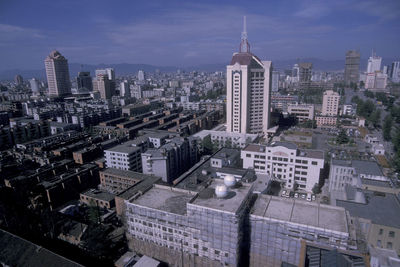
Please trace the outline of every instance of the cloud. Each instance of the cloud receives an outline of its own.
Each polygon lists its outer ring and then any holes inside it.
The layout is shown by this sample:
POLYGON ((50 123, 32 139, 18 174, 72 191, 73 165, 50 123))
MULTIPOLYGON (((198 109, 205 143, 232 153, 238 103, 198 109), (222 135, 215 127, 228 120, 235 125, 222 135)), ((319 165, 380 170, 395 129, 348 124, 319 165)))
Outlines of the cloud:
POLYGON ((18 26, 5 24, 0 24, 0 39, 3 43, 6 42, 12 44, 15 42, 30 39, 42 39, 46 37, 45 35, 41 33, 41 31, 34 29, 30 28, 26 28, 18 26))

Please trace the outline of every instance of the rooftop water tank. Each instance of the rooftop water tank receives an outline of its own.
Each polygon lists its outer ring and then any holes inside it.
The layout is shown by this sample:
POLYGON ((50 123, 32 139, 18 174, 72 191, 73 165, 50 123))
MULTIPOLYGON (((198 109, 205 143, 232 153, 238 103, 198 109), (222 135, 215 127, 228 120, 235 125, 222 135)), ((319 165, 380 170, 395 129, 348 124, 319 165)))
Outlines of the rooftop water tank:
POLYGON ((224 184, 228 187, 232 187, 236 184, 236 180, 234 176, 230 174, 229 174, 225 176, 224 179, 224 184))
POLYGON ((215 189, 215 193, 218 198, 225 198, 227 196, 228 192, 228 188, 224 185, 217 185, 215 189))

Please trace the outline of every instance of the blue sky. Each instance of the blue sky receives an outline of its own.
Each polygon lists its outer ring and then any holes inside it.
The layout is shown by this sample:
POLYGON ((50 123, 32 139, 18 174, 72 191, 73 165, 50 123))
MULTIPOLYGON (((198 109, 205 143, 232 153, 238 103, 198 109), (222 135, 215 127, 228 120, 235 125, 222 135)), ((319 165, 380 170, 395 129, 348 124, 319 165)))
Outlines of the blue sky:
POLYGON ((313 57, 324 59, 343 59, 346 49, 359 49, 365 59, 374 47, 378 55, 391 58, 400 58, 400 0, 352 0, 318 1, 301 0, 295 1, 279 0, 243 1, 207 0, 188 1, 162 0, 158 1, 78 0, 0 0, 0 70, 15 68, 26 69, 43 68, 43 60, 51 50, 56 49, 68 58, 69 62, 89 64, 108 63, 141 63, 165 66, 189 66, 228 62, 234 52, 238 50, 242 28, 242 16, 247 15, 248 34, 252 52, 262 59, 274 60, 313 57))

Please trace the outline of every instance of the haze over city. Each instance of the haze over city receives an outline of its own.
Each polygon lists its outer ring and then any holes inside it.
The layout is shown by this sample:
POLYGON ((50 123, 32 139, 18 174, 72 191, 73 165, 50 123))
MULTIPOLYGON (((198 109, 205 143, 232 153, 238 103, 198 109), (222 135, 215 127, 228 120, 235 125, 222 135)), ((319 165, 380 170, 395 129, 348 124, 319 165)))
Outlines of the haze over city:
POLYGON ((13 69, 40 69, 44 58, 50 50, 58 49, 73 63, 89 64, 134 63, 182 67, 203 64, 226 63, 231 54, 237 50, 238 34, 242 29, 241 20, 243 15, 247 15, 249 28, 248 33, 252 46, 252 51, 261 57, 273 60, 281 60, 303 58, 316 58, 334 60, 342 59, 347 48, 359 49, 363 58, 367 58, 374 48, 382 57, 392 59, 397 56, 400 37, 400 1, 365 1, 359 0, 319 1, 251 1, 251 4, 245 1, 168 1, 168 5, 163 1, 55 1, 46 0, 42 1, 1 1, 0 6, 0 70, 13 69))

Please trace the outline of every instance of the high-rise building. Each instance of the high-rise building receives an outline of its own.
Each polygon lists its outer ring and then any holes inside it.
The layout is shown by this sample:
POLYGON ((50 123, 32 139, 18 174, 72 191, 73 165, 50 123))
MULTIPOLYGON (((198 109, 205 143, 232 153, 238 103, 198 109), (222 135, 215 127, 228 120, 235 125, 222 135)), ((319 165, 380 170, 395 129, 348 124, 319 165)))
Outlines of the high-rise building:
POLYGON ((127 80, 124 80, 124 81, 120 83, 120 96, 125 97, 131 97, 130 86, 127 80))
POLYGON ((299 81, 301 86, 307 86, 311 83, 312 71, 312 63, 311 63, 304 62, 299 64, 299 81))
POLYGON ((273 71, 272 74, 272 90, 273 92, 277 92, 279 88, 279 79, 280 75, 278 71, 273 71))
POLYGON ((325 116, 337 116, 338 112, 339 104, 340 97, 338 93, 333 91, 334 90, 328 90, 324 92, 323 96, 322 115, 325 116))
POLYGON ((382 57, 376 56, 374 52, 368 60, 367 73, 373 73, 377 71, 380 71, 382 59, 382 57))
POLYGON ((30 82, 30 86, 32 91, 34 94, 38 94, 39 92, 40 87, 39 84, 38 80, 36 78, 32 78, 29 82, 30 82))
POLYGON ((89 91, 92 91, 93 89, 92 77, 90 76, 90 72, 78 72, 77 83, 77 85, 78 89, 82 89, 85 88, 89 91))
POLYGON ((50 55, 46 57, 45 62, 45 66, 47 79, 48 83, 49 93, 50 96, 62 96, 66 95, 71 94, 70 78, 69 73, 68 63, 67 59, 63 56, 57 51, 55 50, 50 53, 50 55))
POLYGON ((350 50, 346 52, 345 70, 344 75, 345 85, 349 85, 352 83, 357 84, 359 80, 359 73, 360 53, 354 50, 350 50))
POLYGON ((391 67, 390 74, 391 81, 396 83, 400 82, 400 63, 398 60, 397 62, 393 62, 391 67))
POLYGON ((96 77, 99 75, 106 75, 108 78, 110 86, 110 89, 114 96, 116 88, 115 72, 113 68, 106 68, 104 69, 98 69, 95 71, 96 77))
POLYGON ((270 117, 270 101, 272 74, 272 61, 262 61, 256 56, 250 52, 250 46, 247 39, 246 22, 244 17, 244 29, 242 33, 240 48, 239 53, 234 53, 230 65, 227 66, 227 131, 239 133, 262 133, 266 134, 269 127, 270 117))
POLYGON ((145 79, 145 74, 143 70, 139 70, 138 73, 138 80, 140 81, 144 81, 145 79))
POLYGON ((291 74, 292 80, 292 82, 296 83, 299 82, 299 75, 300 69, 299 71, 299 66, 300 65, 296 64, 293 67, 292 72, 292 76, 291 74))
POLYGON ((94 83, 94 89, 100 93, 100 97, 103 99, 111 99, 114 94, 115 96, 115 92, 113 84, 111 80, 109 80, 107 75, 103 74, 98 74, 94 83))
POLYGON ((23 84, 23 77, 20 75, 16 75, 14 79, 16 85, 18 86, 23 84))

